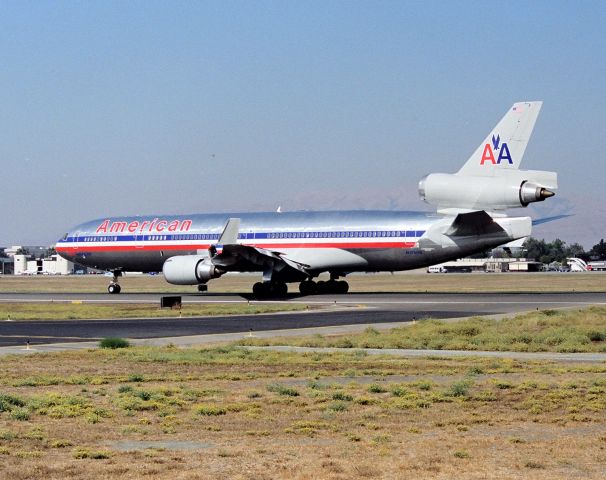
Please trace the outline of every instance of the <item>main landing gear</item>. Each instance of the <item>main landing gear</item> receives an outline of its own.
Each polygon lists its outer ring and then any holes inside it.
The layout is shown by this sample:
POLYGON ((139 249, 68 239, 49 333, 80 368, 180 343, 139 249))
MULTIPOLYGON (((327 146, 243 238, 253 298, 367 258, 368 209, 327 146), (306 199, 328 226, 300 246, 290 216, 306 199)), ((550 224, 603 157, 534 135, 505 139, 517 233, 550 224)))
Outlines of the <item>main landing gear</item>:
MULTIPOLYGON (((312 280, 307 280, 300 283, 299 288, 300 293, 304 295, 325 294, 346 294, 349 289, 349 284, 345 281, 341 281, 334 279, 327 281, 320 281, 316 282, 312 280)), ((285 297, 288 292, 287 283, 278 281, 276 282, 258 282, 253 285, 253 295, 258 298, 269 297, 285 297)))
POLYGON ((278 297, 282 297, 286 296, 288 292, 288 288, 286 283, 278 281, 276 282, 258 282, 253 285, 253 294, 257 297, 268 297, 273 296, 278 297))
POLYGON ((316 282, 312 280, 307 280, 300 283, 299 288, 300 293, 304 295, 323 294, 346 294, 349 289, 349 284, 345 281, 341 281, 332 279, 328 281, 320 281, 316 282))
POLYGON ((118 294, 121 292, 121 288, 119 284, 118 283, 118 277, 122 276, 122 272, 120 271, 114 271, 113 274, 114 275, 112 280, 107 289, 109 294, 118 294))

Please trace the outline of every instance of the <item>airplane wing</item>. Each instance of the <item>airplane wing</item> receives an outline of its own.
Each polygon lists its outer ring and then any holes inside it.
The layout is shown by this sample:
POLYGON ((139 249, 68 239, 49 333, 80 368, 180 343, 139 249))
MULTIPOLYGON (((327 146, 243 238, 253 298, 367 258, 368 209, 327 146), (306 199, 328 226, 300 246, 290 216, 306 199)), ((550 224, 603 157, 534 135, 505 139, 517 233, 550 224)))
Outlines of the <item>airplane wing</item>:
POLYGON ((271 251, 266 249, 250 246, 238 244, 233 244, 229 245, 224 245, 221 253, 212 258, 214 265, 226 267, 234 266, 238 263, 244 261, 259 266, 264 266, 269 264, 280 270, 286 266, 307 274, 307 270, 309 266, 289 259, 285 257, 279 252, 271 251))
POLYGON ((283 275, 309 277, 308 270, 311 266, 288 259, 280 252, 252 246, 238 244, 237 240, 239 231, 240 219, 230 217, 219 239, 219 244, 211 247, 211 258, 214 265, 227 271, 244 271, 257 270, 279 272, 283 275))
POLYGON ((532 224, 533 226, 542 224, 568 217, 575 215, 573 214, 562 214, 560 215, 559 215, 548 217, 541 218, 532 220, 532 224))

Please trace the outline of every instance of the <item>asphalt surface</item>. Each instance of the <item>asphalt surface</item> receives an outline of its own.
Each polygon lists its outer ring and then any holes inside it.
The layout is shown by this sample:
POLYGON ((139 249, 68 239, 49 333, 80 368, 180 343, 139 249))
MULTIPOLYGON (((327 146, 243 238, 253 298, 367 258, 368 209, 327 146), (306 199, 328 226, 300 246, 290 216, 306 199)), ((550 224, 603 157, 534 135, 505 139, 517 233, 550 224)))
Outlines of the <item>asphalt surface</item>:
POLYGON ((426 318, 457 318, 469 316, 468 311, 446 310, 408 311, 355 308, 346 310, 292 313, 203 317, 135 319, 25 321, 5 322, 0 323, 0 346, 25 345, 29 339, 29 345, 97 340, 105 337, 144 338, 168 337, 273 330, 309 328, 327 326, 404 322, 426 318))
MULTIPOLYGON (((396 323, 429 318, 458 318, 476 315, 506 314, 537 309, 580 307, 595 304, 606 304, 606 293, 494 294, 457 294, 354 293, 345 295, 310 296, 306 297, 292 296, 280 302, 300 302, 312 305, 323 305, 326 309, 318 311, 272 314, 176 318, 77 320, 0 321, 0 346, 25 345, 28 340, 32 346, 41 344, 90 341, 112 336, 136 339, 144 339, 243 332, 252 332, 347 325, 396 323)), ((0 302, 71 302, 96 303, 144 303, 159 304, 161 294, 122 294, 118 296, 103 294, 4 294, 0 295, 0 302)), ((232 294, 183 295, 183 303, 246 303, 251 297, 232 294)))

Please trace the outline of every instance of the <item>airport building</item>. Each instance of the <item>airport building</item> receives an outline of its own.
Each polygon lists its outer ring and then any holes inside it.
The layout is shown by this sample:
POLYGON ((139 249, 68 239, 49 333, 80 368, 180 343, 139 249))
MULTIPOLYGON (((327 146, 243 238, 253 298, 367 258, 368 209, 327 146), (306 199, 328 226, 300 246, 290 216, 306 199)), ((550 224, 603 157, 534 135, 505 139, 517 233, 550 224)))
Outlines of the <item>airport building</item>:
POLYGON ((68 275, 74 273, 74 264, 56 254, 54 254, 46 258, 38 259, 29 259, 27 255, 19 254, 13 256, 14 265, 13 272, 16 275, 36 275, 40 274, 45 275, 68 275))
POLYGON ((462 272, 486 272, 490 273, 505 272, 537 272, 543 270, 543 264, 540 262, 523 258, 482 258, 478 259, 470 258, 466 258, 448 262, 433 266, 427 268, 427 273, 433 273, 462 272))
POLYGON ((6 257, 0 257, 0 274, 5 275, 13 274, 14 272, 14 262, 12 258, 6 257))

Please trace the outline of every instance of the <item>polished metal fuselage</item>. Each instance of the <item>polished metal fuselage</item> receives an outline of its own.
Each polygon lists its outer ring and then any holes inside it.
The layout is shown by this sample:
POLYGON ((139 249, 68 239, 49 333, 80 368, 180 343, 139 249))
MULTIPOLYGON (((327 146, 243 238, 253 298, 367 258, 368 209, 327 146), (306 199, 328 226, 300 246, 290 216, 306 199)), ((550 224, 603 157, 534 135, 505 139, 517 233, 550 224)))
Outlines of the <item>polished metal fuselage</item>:
MULTIPOLYGON (((358 271, 396 271, 418 268, 469 255, 511 241, 507 234, 478 236, 453 241, 439 233, 452 222, 454 217, 428 213, 397 211, 302 211, 278 213, 231 213, 102 218, 79 225, 57 242, 56 248, 59 254, 71 261, 89 267, 107 270, 159 272, 167 258, 177 255, 205 254, 211 246, 216 244, 229 218, 240 218, 238 243, 276 252, 302 265, 314 276, 324 271, 343 273, 358 271)), ((239 271, 263 271, 263 266, 243 262, 232 269, 239 271)))

